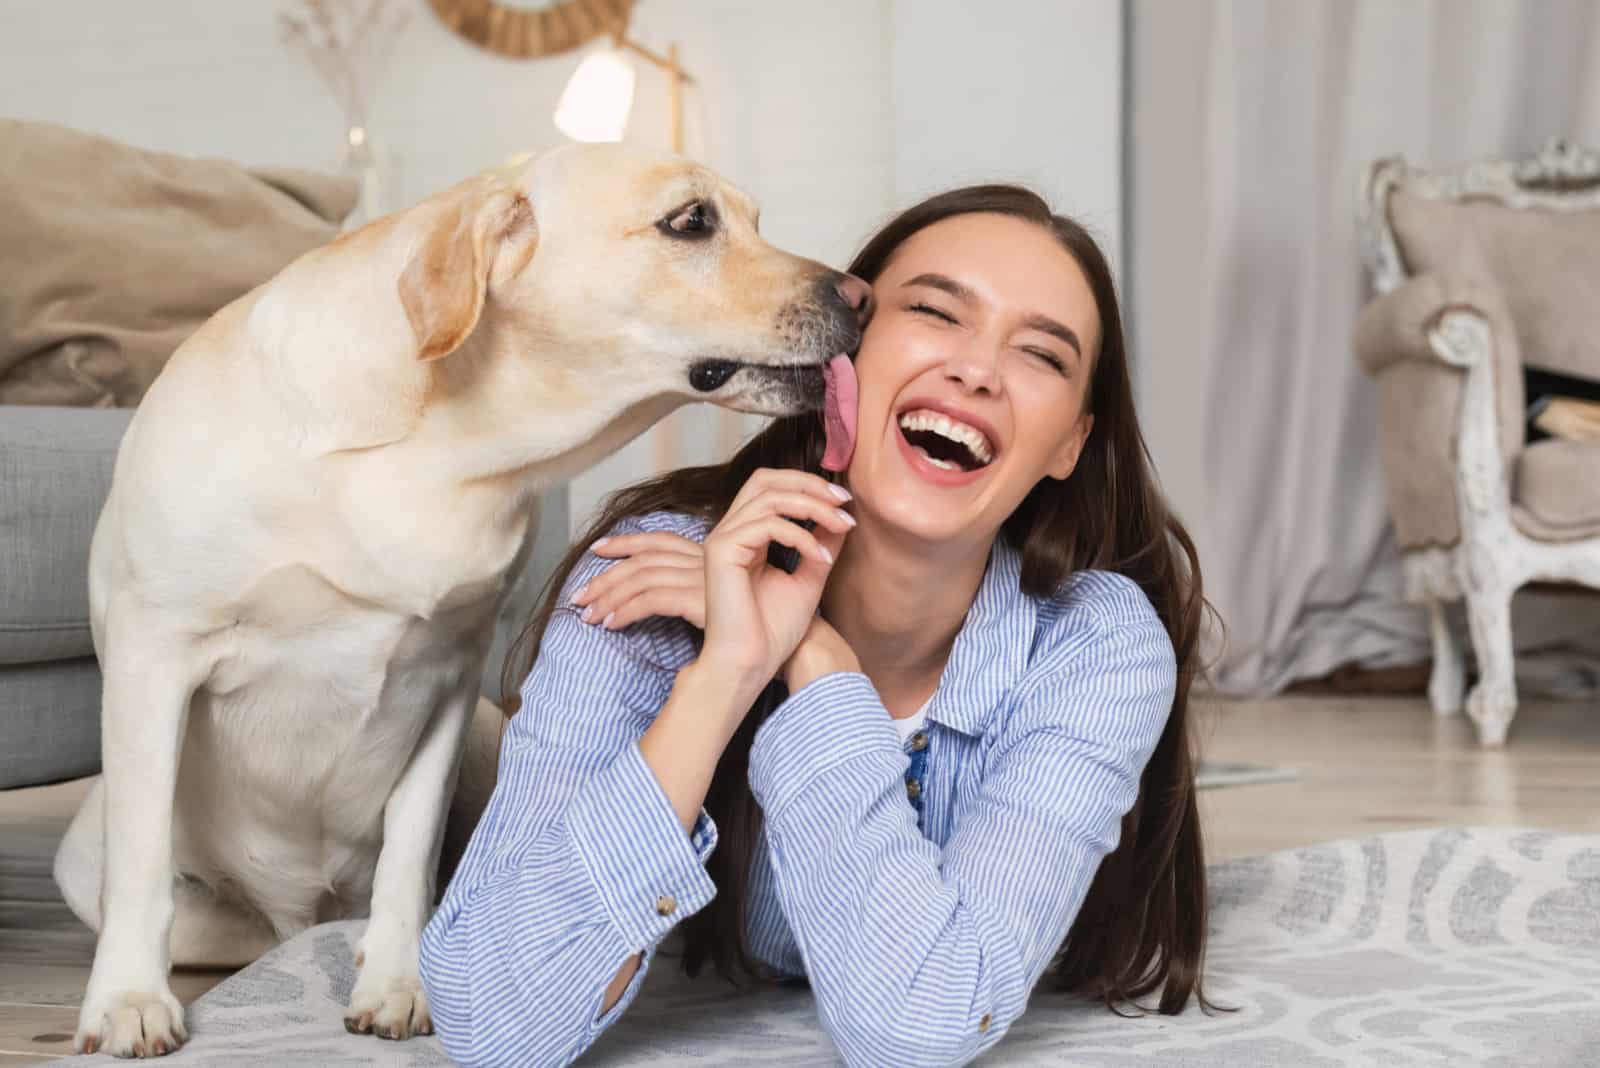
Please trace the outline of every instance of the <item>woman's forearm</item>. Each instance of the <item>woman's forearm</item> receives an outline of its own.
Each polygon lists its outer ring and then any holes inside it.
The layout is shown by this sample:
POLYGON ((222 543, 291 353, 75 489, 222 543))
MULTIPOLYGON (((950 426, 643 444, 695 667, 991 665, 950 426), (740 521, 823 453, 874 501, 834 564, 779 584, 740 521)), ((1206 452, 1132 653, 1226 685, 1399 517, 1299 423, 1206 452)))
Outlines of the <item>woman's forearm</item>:
POLYGON ((687 832, 691 831, 706 797, 715 768, 741 720, 763 687, 703 661, 695 661, 679 672, 666 705, 640 739, 639 748, 687 832))
MULTIPOLYGON (((687 835, 633 739, 595 770, 609 739, 602 733, 591 758, 516 738, 501 763, 506 773, 458 877, 422 936, 421 970, 437 1030, 454 1060, 464 1065, 517 1063, 564 1064, 580 1054, 624 1009, 631 991, 612 992, 620 962, 648 958, 670 929, 705 905, 716 891, 704 867, 714 832, 710 824, 687 835), (537 1005, 537 1012, 508 1011, 516 1005, 537 1005)), ((640 963, 627 975, 636 993, 640 963)))
MULTIPOLYGON (((685 831, 691 832, 710 786, 713 772, 736 727, 757 696, 749 693, 749 685, 698 661, 679 672, 667 704, 639 741, 640 751, 672 805, 685 831)), ((642 961, 642 954, 634 954, 624 962, 606 989, 600 1013, 608 1012, 622 997, 642 961)))
POLYGON ((624 1007, 655 947, 669 930, 710 901, 716 890, 703 865, 714 843, 715 825, 696 826, 712 770, 745 707, 746 688, 692 667, 662 676, 655 692, 638 674, 653 668, 617 647, 593 639, 597 633, 563 613, 551 624, 541 665, 524 689, 525 710, 507 731, 497 789, 449 891, 423 936, 422 973, 440 1036, 459 1063, 565 1063, 580 1054, 624 1007), (620 681, 611 704, 596 696, 575 707, 567 691, 576 672, 620 681), (537 1013, 506 1012, 514 1004, 537 1004, 537 1013))

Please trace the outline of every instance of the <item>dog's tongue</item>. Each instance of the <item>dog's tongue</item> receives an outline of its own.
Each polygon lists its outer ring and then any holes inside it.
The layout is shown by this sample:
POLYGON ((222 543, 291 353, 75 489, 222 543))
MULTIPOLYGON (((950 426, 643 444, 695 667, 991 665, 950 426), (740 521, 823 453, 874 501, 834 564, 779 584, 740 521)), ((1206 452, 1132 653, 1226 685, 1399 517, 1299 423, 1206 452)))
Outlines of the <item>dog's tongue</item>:
POLYGON ((848 356, 840 354, 832 358, 823 369, 825 392, 823 418, 826 435, 826 444, 822 465, 825 469, 838 472, 846 470, 853 452, 857 413, 857 382, 852 362, 848 356))

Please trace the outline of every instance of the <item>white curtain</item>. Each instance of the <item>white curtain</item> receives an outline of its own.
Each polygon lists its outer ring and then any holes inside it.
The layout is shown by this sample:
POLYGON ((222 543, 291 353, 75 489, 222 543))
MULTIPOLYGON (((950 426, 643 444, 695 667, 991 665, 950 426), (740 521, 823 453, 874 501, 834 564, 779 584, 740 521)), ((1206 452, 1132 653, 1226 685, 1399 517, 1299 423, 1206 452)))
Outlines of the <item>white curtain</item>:
MULTIPOLYGON (((1584 0, 1130 0, 1130 293, 1141 415, 1163 485, 1198 541, 1207 589, 1228 630, 1212 680, 1226 694, 1260 695, 1351 662, 1371 667, 1420 662, 1430 655, 1424 612, 1402 602, 1397 550, 1389 530, 1378 451, 1375 389, 1354 360, 1351 329, 1369 290, 1359 262, 1356 220, 1361 169, 1375 157, 1400 153, 1422 166, 1444 167, 1484 156, 1529 153, 1553 135, 1600 147, 1600 4, 1584 0)), ((1530 692, 1593 693, 1600 684, 1600 601, 1522 594, 1514 607, 1520 678, 1530 692)))

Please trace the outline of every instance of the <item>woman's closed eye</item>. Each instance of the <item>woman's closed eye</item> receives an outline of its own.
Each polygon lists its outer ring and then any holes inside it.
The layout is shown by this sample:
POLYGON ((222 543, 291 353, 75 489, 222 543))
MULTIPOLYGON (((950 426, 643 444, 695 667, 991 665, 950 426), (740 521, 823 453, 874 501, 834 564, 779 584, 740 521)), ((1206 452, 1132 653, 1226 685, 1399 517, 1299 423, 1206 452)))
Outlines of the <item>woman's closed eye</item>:
POLYGON ((936 307, 919 302, 908 305, 908 311, 932 317, 952 325, 959 325, 959 321, 948 313, 936 307))
POLYGON ((1031 346, 1023 346, 1022 351, 1041 359, 1056 371, 1066 375, 1066 363, 1052 352, 1048 350, 1031 346))
MULTIPOLYGON (((1067 365, 1060 357, 1048 349, 1036 346, 1018 346, 1021 351, 1042 361, 1056 372, 1064 375, 1068 374, 1067 365)), ((908 304, 907 310, 913 313, 926 316, 950 325, 960 325, 960 321, 949 313, 935 306, 920 302, 908 304)))

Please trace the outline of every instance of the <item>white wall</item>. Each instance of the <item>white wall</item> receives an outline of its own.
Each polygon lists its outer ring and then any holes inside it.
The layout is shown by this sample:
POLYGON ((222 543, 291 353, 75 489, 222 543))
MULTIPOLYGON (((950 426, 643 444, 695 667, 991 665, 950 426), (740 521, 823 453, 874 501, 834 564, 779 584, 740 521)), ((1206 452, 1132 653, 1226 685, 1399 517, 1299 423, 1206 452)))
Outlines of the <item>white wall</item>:
POLYGON ((1114 265, 1120 262, 1121 4, 1112 0, 903 0, 893 4, 891 68, 895 204, 905 204, 952 186, 985 180, 1015 180, 1039 189, 1058 211, 1075 216, 1095 233, 1114 265))
MULTIPOLYGON (((686 149, 756 195, 763 207, 763 232, 775 243, 840 266, 879 223, 921 194, 967 181, 993 178, 1026 180, 1100 232, 1114 260, 1119 256, 1120 0, 807 0, 638 0, 632 35, 655 48, 674 42, 699 84, 687 94, 686 149)), ((311 71, 278 43, 277 4, 260 2, 0 0, 0 111, 9 117, 51 119, 157 149, 255 162, 335 168, 343 148, 342 117, 311 71)), ((513 153, 558 144, 549 114, 577 56, 515 62, 482 52, 445 31, 421 0, 416 8, 375 98, 371 127, 393 205, 406 204, 513 153)), ((649 435, 573 482, 571 506, 577 524, 605 492, 652 470, 654 449, 649 435)), ((730 424, 704 405, 675 416, 671 428, 684 462, 710 461, 754 421, 730 424)), ((666 146, 665 81, 642 66, 629 140, 666 146)))

